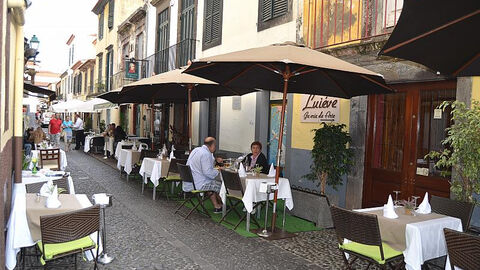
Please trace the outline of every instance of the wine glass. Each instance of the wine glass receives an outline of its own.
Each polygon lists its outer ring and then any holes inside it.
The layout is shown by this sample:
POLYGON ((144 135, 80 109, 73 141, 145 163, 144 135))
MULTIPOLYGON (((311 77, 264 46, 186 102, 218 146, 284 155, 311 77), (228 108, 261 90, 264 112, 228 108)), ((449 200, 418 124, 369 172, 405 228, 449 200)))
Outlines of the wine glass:
POLYGON ((393 192, 395 193, 395 199, 394 204, 397 205, 399 204, 398 195, 402 192, 398 190, 394 190, 393 192))
POLYGON ((417 207, 417 200, 421 197, 419 196, 412 196, 412 198, 414 201, 415 210, 417 207))

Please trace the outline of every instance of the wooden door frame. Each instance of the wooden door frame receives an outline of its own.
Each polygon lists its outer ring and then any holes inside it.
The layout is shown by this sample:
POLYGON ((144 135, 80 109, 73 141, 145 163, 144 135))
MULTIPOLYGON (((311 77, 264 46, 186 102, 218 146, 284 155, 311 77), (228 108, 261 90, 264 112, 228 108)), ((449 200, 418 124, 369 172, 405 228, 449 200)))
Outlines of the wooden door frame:
MULTIPOLYGON (((389 85, 398 92, 406 92, 405 123, 405 134, 406 138, 404 142, 403 151, 404 151, 402 163, 401 182, 401 194, 413 194, 417 175, 416 174, 416 160, 418 139, 419 125, 418 116, 420 108, 420 92, 425 90, 452 89, 456 89, 456 80, 425 82, 389 85)), ((364 170, 362 202, 363 207, 367 206, 373 194, 370 194, 372 188, 371 173, 372 161, 374 150, 374 137, 376 121, 375 117, 376 107, 376 102, 379 95, 372 95, 368 97, 367 108, 367 123, 366 128, 364 170)))

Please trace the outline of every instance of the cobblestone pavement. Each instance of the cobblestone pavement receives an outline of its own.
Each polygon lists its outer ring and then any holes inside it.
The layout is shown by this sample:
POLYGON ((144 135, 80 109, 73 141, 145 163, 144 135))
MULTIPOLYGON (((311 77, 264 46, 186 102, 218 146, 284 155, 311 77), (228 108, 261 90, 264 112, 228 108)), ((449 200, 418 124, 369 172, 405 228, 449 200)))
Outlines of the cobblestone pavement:
MULTIPOLYGON (((95 193, 106 192, 114 195, 113 207, 107 208, 107 243, 108 253, 116 257, 114 262, 105 266, 100 265, 98 269, 344 269, 340 252, 336 248, 336 239, 333 230, 301 233, 295 238, 271 242, 258 238, 245 238, 205 217, 195 213, 187 221, 173 212, 179 202, 167 201, 162 197, 155 201, 151 200, 151 190, 146 190, 144 195, 141 194, 141 181, 131 179, 127 184, 125 176, 121 177, 117 169, 79 151, 73 151, 68 154, 68 168, 74 180, 76 193, 90 196, 95 193)), ((93 263, 78 259, 80 269, 93 269, 93 263)))

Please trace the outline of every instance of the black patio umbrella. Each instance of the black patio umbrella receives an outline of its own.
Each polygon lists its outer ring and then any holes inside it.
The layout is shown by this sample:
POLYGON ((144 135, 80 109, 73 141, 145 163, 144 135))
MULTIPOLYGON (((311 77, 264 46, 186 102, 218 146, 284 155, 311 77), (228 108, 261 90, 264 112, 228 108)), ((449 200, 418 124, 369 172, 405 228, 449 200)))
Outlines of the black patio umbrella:
POLYGON ((191 149, 192 126, 191 122, 192 114, 192 102, 204 100, 207 98, 226 96, 237 96, 257 91, 251 88, 239 89, 235 89, 221 85, 215 82, 207 80, 203 78, 184 73, 185 68, 181 68, 163 73, 137 81, 123 87, 120 93, 130 96, 135 96, 140 99, 149 99, 159 101, 176 103, 174 102, 188 103, 188 127, 189 149, 191 149))
MULTIPOLYGON (((322 95, 343 98, 349 98, 362 95, 386 93, 390 93, 394 91, 386 86, 384 80, 381 75, 323 53, 288 42, 289 43, 278 44, 235 52, 201 59, 192 63, 185 72, 214 81, 227 86, 242 89, 252 88, 279 91, 283 92, 283 97, 277 155, 277 167, 280 166, 281 153, 285 115, 286 99, 287 93, 296 93, 322 95)), ((277 194, 275 189, 272 222, 272 233, 275 229, 277 194)), ((278 184, 280 170, 276 169, 275 183, 278 184)))
POLYGON ((443 74, 457 76, 469 76, 480 75, 480 36, 477 31, 480 27, 480 0, 464 0, 460 1, 444 0, 405 0, 402 12, 395 28, 387 42, 378 54, 400 58, 419 63, 443 74))
POLYGON ((24 94, 29 95, 36 97, 44 97, 49 99, 49 101, 52 101, 56 99, 56 95, 55 91, 54 91, 44 88, 35 85, 29 84, 31 83, 24 82, 24 94), (38 95, 32 95, 34 94, 40 94, 38 95))

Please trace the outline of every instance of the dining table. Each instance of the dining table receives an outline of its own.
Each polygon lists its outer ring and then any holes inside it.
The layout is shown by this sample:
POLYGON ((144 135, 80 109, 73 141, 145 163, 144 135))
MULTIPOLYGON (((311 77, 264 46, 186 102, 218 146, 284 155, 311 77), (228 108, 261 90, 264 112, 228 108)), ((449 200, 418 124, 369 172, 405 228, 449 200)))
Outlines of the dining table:
MULTIPOLYGON (((5 252, 5 260, 6 268, 10 270, 14 269, 17 263, 17 254, 21 248, 34 246, 40 239, 40 235, 39 220, 40 216, 65 212, 93 206, 86 194, 75 194, 73 186, 73 181, 69 180, 70 190, 70 194, 59 194, 59 199, 62 203, 61 207, 54 209, 45 207, 45 202, 46 198, 41 196, 37 198, 37 194, 32 194, 26 193, 25 184, 32 183, 33 179, 26 177, 21 180, 24 182, 14 184, 12 190, 12 203, 10 216, 7 224, 7 228, 5 252)), ((85 257, 89 260, 94 260, 89 251, 85 253, 85 257)), ((97 235, 95 233, 90 235, 93 241, 97 241, 97 235)), ((45 176, 40 176, 37 181, 45 180, 45 176)), ((100 251, 102 248, 101 243, 98 244, 100 251)))
MULTIPOLYGON (((259 190, 262 183, 275 184, 275 177, 270 177, 265 174, 254 174, 249 171, 245 177, 240 177, 244 190, 244 194, 242 198, 242 201, 247 212, 246 229, 248 232, 250 228, 250 216, 256 203, 262 202, 267 200, 267 194, 259 190)), ((290 184, 287 178, 280 177, 278 187, 278 199, 285 200, 283 217, 285 217, 285 208, 293 209, 294 205, 290 184)), ((223 203, 223 213, 225 216, 226 196, 226 189, 222 179, 221 189, 219 194, 223 203)), ((275 194, 271 193, 268 200, 273 200, 275 194)), ((221 179, 221 174, 219 174, 219 178, 221 179)))
POLYGON ((133 165, 137 163, 140 159, 141 151, 130 149, 121 149, 119 153, 119 156, 117 162, 117 168, 121 171, 122 171, 122 167, 127 174, 128 176, 132 171, 133 165))
MULTIPOLYGON (((462 231, 462 223, 460 219, 435 213, 423 214, 418 213, 406 214, 404 207, 396 207, 395 210, 398 218, 388 218, 383 216, 383 207, 373 207, 375 208, 360 209, 354 210, 361 212, 377 215, 382 241, 389 245, 396 250, 403 251, 405 266, 406 270, 421 270, 425 261, 447 255, 447 252, 443 229, 448 228, 453 230, 462 231)), ((450 265, 446 264, 446 269, 450 269, 450 265)))
POLYGON ((118 142, 116 146, 114 155, 117 160, 118 160, 118 159, 120 155, 120 151, 122 150, 122 146, 127 146, 132 145, 132 146, 134 145, 133 142, 127 141, 121 141, 119 142, 118 142))
MULTIPOLYGON (((68 164, 66 154, 64 150, 60 149, 60 170, 65 170, 68 164)), ((31 150, 31 157, 32 159, 35 158, 38 160, 37 165, 39 168, 40 164, 40 150, 31 150)), ((34 163, 30 162, 28 169, 32 170, 33 168, 33 164, 34 163)))
MULTIPOLYGON (((15 194, 15 192, 19 192, 26 193, 26 189, 25 185, 35 183, 41 182, 45 182, 49 180, 55 180, 60 179, 65 176, 65 171, 51 171, 47 169, 42 169, 35 173, 28 170, 22 170, 22 182, 13 184, 15 188, 12 192, 12 198, 15 194)), ((67 176, 69 188, 71 194, 75 194, 75 191, 72 177, 69 175, 67 176)))
MULTIPOLYGON (((154 158, 144 158, 141 165, 139 172, 143 179, 145 185, 148 183, 148 178, 152 182, 154 186, 153 191, 153 200, 155 200, 156 192, 156 188, 159 184, 159 179, 167 176, 169 170, 170 162, 168 159, 154 158)), ((142 194, 144 189, 144 185, 142 185, 142 194)))

